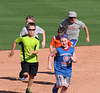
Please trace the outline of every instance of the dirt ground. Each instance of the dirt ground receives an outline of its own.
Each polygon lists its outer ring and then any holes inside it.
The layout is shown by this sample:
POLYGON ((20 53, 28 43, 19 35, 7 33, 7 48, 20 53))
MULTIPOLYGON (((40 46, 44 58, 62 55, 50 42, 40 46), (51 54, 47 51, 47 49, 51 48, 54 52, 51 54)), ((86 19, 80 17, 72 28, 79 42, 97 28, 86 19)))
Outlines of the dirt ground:
MULTIPOLYGON (((77 58, 78 59, 77 63, 73 63, 73 67, 72 76, 69 88, 68 89, 67 93, 100 93, 100 46, 82 46, 80 47, 74 47, 76 48, 76 52, 77 58)), ((11 51, 0 51, 0 93, 25 93, 25 90, 27 86, 27 82, 28 78, 26 80, 22 82, 18 79, 20 70, 21 70, 20 63, 20 50, 16 50, 15 53, 15 55, 11 58, 9 60, 8 56, 8 53, 11 51)), ((52 93, 51 91, 53 86, 56 81, 55 79, 54 70, 49 71, 48 69, 47 71, 47 62, 49 53, 49 49, 47 48, 43 49, 40 49, 39 56, 39 68, 38 73, 34 80, 32 87, 32 92, 35 93, 52 93)), ((60 93, 60 89, 59 92, 57 93, 60 93)), ((53 63, 52 66, 53 68, 53 63)))

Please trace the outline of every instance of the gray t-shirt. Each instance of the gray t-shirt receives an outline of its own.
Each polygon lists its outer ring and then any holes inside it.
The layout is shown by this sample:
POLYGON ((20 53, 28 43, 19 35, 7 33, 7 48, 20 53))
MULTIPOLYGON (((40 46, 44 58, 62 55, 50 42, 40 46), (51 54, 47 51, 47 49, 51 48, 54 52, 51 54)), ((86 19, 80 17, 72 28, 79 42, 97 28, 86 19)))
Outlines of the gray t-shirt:
MULTIPOLYGON (((38 34, 41 33, 39 34, 43 34, 43 29, 38 26, 36 26, 36 30, 34 34, 38 39, 38 34)), ((21 36, 24 34, 28 34, 27 27, 26 25, 25 28, 24 26, 21 32, 20 35, 21 36)))
POLYGON ((80 28, 84 29, 85 24, 83 22, 76 19, 76 22, 74 23, 70 23, 69 19, 68 18, 64 20, 60 23, 60 26, 64 26, 66 30, 66 32, 68 36, 70 39, 70 40, 73 39, 77 39, 78 40, 80 29, 80 28))

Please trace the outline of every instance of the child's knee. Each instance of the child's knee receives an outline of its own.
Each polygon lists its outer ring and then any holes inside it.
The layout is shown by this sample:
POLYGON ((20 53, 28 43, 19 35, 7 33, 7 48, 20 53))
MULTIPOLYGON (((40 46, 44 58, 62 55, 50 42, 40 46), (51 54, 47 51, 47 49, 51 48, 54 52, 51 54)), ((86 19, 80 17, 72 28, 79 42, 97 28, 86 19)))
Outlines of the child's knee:
POLYGON ((31 74, 28 76, 32 79, 34 79, 34 75, 32 74, 31 74))
POLYGON ((65 91, 67 90, 67 87, 63 86, 62 85, 62 90, 65 91))
POLYGON ((60 86, 56 85, 57 88, 61 88, 63 86, 60 86))
POLYGON ((28 76, 28 74, 29 73, 25 72, 24 71, 23 76, 28 76))
POLYGON ((22 78, 23 76, 28 77, 28 73, 27 72, 23 73, 22 70, 19 74, 19 77, 22 78))

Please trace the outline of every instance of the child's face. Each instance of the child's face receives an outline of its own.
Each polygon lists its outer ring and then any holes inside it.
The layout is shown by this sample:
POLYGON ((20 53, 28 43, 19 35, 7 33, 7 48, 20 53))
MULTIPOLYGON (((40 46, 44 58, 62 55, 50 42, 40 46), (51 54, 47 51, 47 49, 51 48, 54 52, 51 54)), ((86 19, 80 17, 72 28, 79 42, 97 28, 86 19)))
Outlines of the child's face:
POLYGON ((74 17, 69 17, 70 24, 71 23, 72 23, 76 22, 76 18, 74 17))
POLYGON ((26 22, 27 26, 30 22, 34 23, 34 20, 30 19, 27 19, 26 22))
POLYGON ((66 38, 61 38, 60 41, 62 46, 65 48, 68 46, 69 40, 66 38))
POLYGON ((34 36, 35 30, 35 26, 30 26, 28 29, 28 35, 31 36, 29 37, 34 36))

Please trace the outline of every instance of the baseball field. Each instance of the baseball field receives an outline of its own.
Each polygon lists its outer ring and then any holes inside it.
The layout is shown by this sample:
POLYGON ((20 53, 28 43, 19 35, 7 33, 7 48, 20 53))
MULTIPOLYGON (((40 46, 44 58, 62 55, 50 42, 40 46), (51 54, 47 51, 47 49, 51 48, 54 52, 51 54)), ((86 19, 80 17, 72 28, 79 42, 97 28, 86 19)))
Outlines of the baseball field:
MULTIPOLYGON (((82 46, 80 47, 76 47, 76 51, 77 59, 78 59, 77 63, 74 63, 73 66, 72 76, 69 88, 68 89, 67 93, 99 93, 100 91, 100 61, 99 63, 100 57, 100 46, 82 46)), ((25 90, 27 86, 27 82, 28 78, 23 82, 20 81, 18 76, 21 69, 20 64, 20 54, 19 56, 20 50, 16 50, 15 53, 15 55, 10 59, 9 60, 8 55, 9 49, 7 52, 7 50, 5 51, 0 51, 0 86, 0 93, 25 93, 25 90)), ((43 49, 40 49, 39 56, 39 70, 37 75, 34 80, 32 87, 32 93, 52 93, 52 87, 53 87, 55 82, 56 82, 53 68, 51 71, 47 70, 47 61, 49 53, 49 49, 47 48, 43 49)), ((52 62, 52 69, 53 67, 53 60, 52 62)), ((59 91, 58 93, 60 93, 59 91)))
MULTIPOLYGON (((77 63, 74 63, 73 66, 72 76, 69 88, 68 89, 67 93, 99 93, 100 91, 100 61, 99 63, 100 57, 100 34, 99 30, 100 24, 100 0, 68 0, 70 1, 64 0, 0 0, 0 52, 0 93, 25 93, 25 90, 27 86, 28 77, 25 81, 21 82, 19 79, 19 73, 21 69, 20 64, 20 48, 18 44, 16 48, 15 54, 12 58, 8 59, 8 54, 10 51, 12 47, 13 42, 19 35, 22 29, 26 24, 25 20, 26 16, 30 14, 34 16, 36 25, 40 26, 41 27, 45 30, 46 34, 46 46, 43 50, 40 46, 39 57, 39 70, 37 75, 34 80, 32 87, 32 92, 35 93, 52 93, 51 91, 53 86, 56 81, 53 68, 51 71, 47 70, 47 63, 49 52, 49 47, 48 49, 51 40, 53 36, 57 34, 57 30, 59 26, 60 22, 66 18, 68 12, 72 10, 78 13, 78 19, 84 22, 87 26, 89 31, 90 37, 90 42, 86 44, 86 35, 84 30, 80 30, 80 34, 78 42, 76 48, 75 46, 76 55, 78 60, 77 63)), ((42 36, 40 33, 39 37, 41 46, 42 36)), ((52 61, 52 69, 53 67, 53 59, 52 61)), ((57 93, 60 93, 60 89, 59 92, 57 93)))

